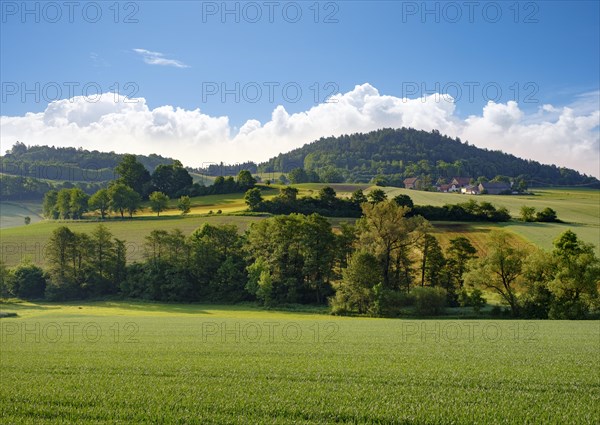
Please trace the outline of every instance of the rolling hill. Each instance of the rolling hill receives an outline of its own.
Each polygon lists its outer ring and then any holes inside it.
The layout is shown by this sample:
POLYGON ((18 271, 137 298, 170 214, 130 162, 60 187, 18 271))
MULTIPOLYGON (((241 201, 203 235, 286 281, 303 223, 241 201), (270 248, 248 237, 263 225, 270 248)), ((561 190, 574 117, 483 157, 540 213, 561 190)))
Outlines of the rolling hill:
POLYGON ((273 158, 259 166, 259 172, 288 172, 296 168, 303 168, 317 173, 323 182, 368 182, 378 176, 384 176, 388 185, 401 186, 404 178, 416 176, 429 176, 433 182, 440 178, 448 180, 456 176, 463 176, 476 178, 481 176, 491 179, 499 175, 511 177, 520 177, 526 180, 530 186, 577 186, 600 187, 600 183, 596 178, 582 174, 574 170, 523 159, 502 152, 483 149, 443 135, 436 130, 429 132, 406 128, 399 129, 383 129, 364 134, 360 133, 335 137, 322 138, 304 146, 273 158))

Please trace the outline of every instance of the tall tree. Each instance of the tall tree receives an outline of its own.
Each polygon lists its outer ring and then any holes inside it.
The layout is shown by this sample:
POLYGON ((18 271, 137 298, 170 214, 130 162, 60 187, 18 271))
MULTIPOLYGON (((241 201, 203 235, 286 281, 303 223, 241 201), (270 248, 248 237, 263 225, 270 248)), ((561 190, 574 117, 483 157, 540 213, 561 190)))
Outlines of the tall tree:
POLYGON ((114 280, 115 245, 112 239, 112 235, 106 226, 100 224, 92 231, 90 241, 90 256, 89 260, 93 276, 92 276, 93 286, 91 292, 98 295, 112 293, 116 292, 116 286, 113 286, 114 280))
POLYGON ((344 312, 356 310, 360 314, 366 313, 370 310, 375 299, 374 287, 381 283, 382 278, 380 265, 378 260, 372 253, 363 251, 356 251, 352 256, 347 268, 344 269, 342 281, 336 287, 336 294, 332 301, 332 306, 334 311, 344 312))
POLYGON ((123 219, 125 209, 126 211, 127 190, 132 189, 128 186, 122 183, 116 183, 109 187, 110 204, 110 208, 115 212, 119 212, 123 219))
POLYGON ((57 204, 58 192, 55 190, 49 190, 44 196, 43 204, 42 209, 44 217, 48 219, 55 219, 59 217, 59 212, 57 208, 57 204))
POLYGON ((255 211, 263 201, 262 195, 260 189, 256 187, 250 189, 245 193, 244 198, 246 204, 247 204, 250 211, 255 211))
POLYGON ((254 187, 256 183, 256 180, 248 170, 241 170, 238 175, 237 178, 237 183, 239 187, 240 190, 245 191, 249 189, 254 187))
POLYGON ((157 216, 160 216, 160 212, 165 210, 167 207, 169 202, 169 198, 165 193, 154 191, 149 197, 150 204, 152 211, 157 213, 157 216))
POLYGON ((460 236, 450 240, 449 246, 446 251, 446 264, 450 281, 452 288, 445 288, 449 291, 455 289, 462 290, 464 285, 464 276, 467 271, 469 261, 476 258, 477 250, 466 237, 460 236))
POLYGON ((140 194, 143 194, 144 185, 150 181, 151 177, 149 172, 142 163, 138 161, 135 155, 126 154, 121 161, 116 167, 115 170, 119 177, 116 181, 130 187, 140 194))
POLYGON ((191 204, 190 197, 186 195, 185 196, 181 196, 178 201, 177 208, 181 211, 182 215, 185 215, 189 213, 191 209, 191 204))
POLYGON ((372 189, 367 196, 370 202, 374 204, 377 204, 383 202, 387 200, 387 194, 381 189, 372 189))
POLYGON ((420 218, 406 218, 408 208, 398 206, 395 202, 387 201, 378 203, 366 203, 362 205, 363 217, 358 221, 359 237, 359 245, 375 254, 381 262, 384 288, 398 290, 403 286, 407 290, 410 283, 410 248, 414 243, 414 238, 412 234, 416 227, 424 221, 420 218))
POLYGON ((71 217, 71 194, 70 189, 62 189, 57 193, 56 208, 58 214, 61 219, 67 219, 71 217))
POLYGON ((523 274, 523 263, 526 253, 518 247, 514 246, 508 233, 504 231, 493 230, 488 243, 488 255, 477 261, 474 267, 466 276, 466 282, 476 286, 491 290, 499 294, 506 303, 510 306, 513 316, 518 316, 519 312, 519 301, 517 295, 518 278, 523 274))
MULTIPOLYGON (((591 300, 598 298, 598 288, 600 285, 600 261, 595 253, 593 245, 581 241, 573 231, 567 230, 558 237, 554 242, 554 249, 552 254, 555 259, 557 267, 554 279, 550 284, 551 291, 558 297, 564 301, 571 302, 580 302, 584 296, 588 299, 582 301, 585 305, 591 300)), ((590 306, 584 305, 585 309, 590 306)))
POLYGON ((142 202, 142 198, 140 194, 129 188, 125 193, 125 208, 128 213, 130 218, 132 218, 134 213, 140 208, 142 202))
POLYGON ((70 214, 73 219, 81 219, 84 213, 88 211, 88 204, 89 196, 82 190, 78 188, 70 189, 70 200, 69 202, 70 214))
POLYGON ((417 246, 421 255, 421 263, 420 267, 421 275, 421 286, 429 285, 430 286, 437 286, 440 282, 440 278, 445 262, 441 247, 437 239, 426 230, 418 240, 417 246))
POLYGON ((91 210, 95 210, 100 212, 101 219, 104 219, 110 207, 110 197, 109 193, 107 189, 100 189, 90 197, 89 202, 89 206, 91 210))

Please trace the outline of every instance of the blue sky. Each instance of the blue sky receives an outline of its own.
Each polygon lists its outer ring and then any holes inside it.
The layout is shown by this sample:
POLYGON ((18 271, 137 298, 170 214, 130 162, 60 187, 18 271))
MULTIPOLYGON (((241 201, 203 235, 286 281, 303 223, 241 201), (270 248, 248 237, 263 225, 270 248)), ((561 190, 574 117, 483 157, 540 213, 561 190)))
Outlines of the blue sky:
MULTIPOLYGON (((142 99, 149 112, 166 105, 189 112, 198 109, 203 116, 228 118, 225 138, 231 141, 249 120, 257 120, 262 127, 273 120, 274 112, 280 104, 288 114, 303 113, 323 103, 329 94, 352 92, 357 85, 369 84, 379 96, 415 99, 438 92, 450 94, 455 100, 450 120, 468 120, 469 116, 484 117, 488 100, 508 108, 509 101, 516 101, 519 110, 513 114, 521 124, 541 122, 556 123, 567 107, 593 121, 599 108, 600 45, 599 2, 474 2, 472 10, 463 2, 272 2, 272 10, 267 2, 119 2, 76 2, 71 20, 68 7, 61 3, 29 2, 26 7, 32 12, 26 15, 22 2, 2 2, 1 43, 2 117, 23 117, 27 113, 43 113, 51 100, 85 95, 82 87, 88 83, 89 93, 118 91, 142 99), (223 15, 225 7, 235 12, 223 15), (230 90, 223 100, 223 89, 230 90)), ((598 127, 587 124, 584 130, 591 133, 584 150, 587 156, 597 148, 598 127)), ((578 167, 594 174, 595 162, 578 167)), ((100 104, 86 101, 82 109, 100 108, 100 104)), ((577 149, 568 165, 577 168, 577 149)), ((72 143, 85 144, 85 136, 76 136, 72 143)), ((6 124, 8 144, 15 135, 6 124)), ((201 140, 188 142, 202 151, 201 140)), ((294 147, 302 135, 282 147, 294 147)), ((263 152, 267 157, 277 151, 271 147, 263 152)), ((34 133, 29 133, 31 143, 38 143, 34 133)), ((316 133, 307 131, 305 143, 316 133)), ((539 157, 544 162, 553 162, 552 158, 539 157)), ((190 129, 176 133, 185 136, 190 129)), ((226 149, 219 155, 227 159, 226 149)))

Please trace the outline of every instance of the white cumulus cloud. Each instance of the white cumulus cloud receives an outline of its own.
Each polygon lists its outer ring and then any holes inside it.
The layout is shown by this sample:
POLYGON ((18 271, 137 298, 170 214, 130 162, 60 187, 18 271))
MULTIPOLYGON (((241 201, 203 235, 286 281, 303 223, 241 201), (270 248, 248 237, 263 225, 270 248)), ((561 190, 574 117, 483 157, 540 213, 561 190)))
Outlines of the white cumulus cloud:
POLYGON ((82 147, 86 149, 147 154, 156 153, 181 160, 185 165, 198 166, 212 162, 226 162, 262 161, 322 137, 369 131, 385 127, 411 127, 430 131, 435 129, 452 137, 459 137, 479 147, 504 151, 525 158, 572 168, 599 177, 600 173, 600 146, 599 133, 600 111, 589 107, 579 108, 577 103, 566 107, 543 105, 533 114, 526 114, 516 102, 499 103, 489 102, 479 114, 463 119, 457 116, 452 98, 435 94, 423 98, 409 99, 385 95, 369 84, 361 84, 349 92, 333 96, 328 103, 319 104, 305 111, 291 114, 282 105, 275 107, 267 123, 252 118, 235 131, 226 116, 216 117, 202 113, 199 109, 189 110, 167 105, 150 109, 144 98, 129 99, 112 93, 105 93, 92 103, 89 98, 79 97, 51 102, 43 112, 14 117, 0 116, 3 146, 18 140, 29 145, 39 144, 82 147))

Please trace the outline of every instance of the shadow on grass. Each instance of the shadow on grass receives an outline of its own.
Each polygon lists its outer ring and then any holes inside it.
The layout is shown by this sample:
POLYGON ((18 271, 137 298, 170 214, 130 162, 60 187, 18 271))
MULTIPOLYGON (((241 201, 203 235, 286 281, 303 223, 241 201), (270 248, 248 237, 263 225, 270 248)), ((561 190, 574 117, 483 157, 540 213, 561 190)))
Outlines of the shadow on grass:
POLYGON ((188 304, 174 304, 158 303, 139 301, 105 301, 101 302, 95 302, 89 306, 100 307, 115 308, 133 311, 144 312, 155 312, 176 313, 180 313, 194 315, 210 315, 211 313, 202 309, 200 305, 188 304))
POLYGON ((7 309, 16 310, 43 310, 56 309, 60 307, 56 306, 40 305, 34 302, 18 300, 14 300, 8 299, 10 300, 6 300, 0 301, 0 311, 3 311, 7 309))

